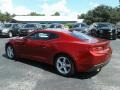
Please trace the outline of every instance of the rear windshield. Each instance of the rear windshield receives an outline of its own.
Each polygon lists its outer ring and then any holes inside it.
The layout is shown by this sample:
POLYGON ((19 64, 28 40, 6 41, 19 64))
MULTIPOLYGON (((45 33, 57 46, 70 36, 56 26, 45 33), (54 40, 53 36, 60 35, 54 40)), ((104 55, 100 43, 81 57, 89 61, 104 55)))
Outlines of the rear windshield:
POLYGON ((96 40, 94 37, 87 35, 83 33, 76 31, 74 31, 70 34, 73 36, 82 40, 86 40, 91 41, 92 40, 96 40))

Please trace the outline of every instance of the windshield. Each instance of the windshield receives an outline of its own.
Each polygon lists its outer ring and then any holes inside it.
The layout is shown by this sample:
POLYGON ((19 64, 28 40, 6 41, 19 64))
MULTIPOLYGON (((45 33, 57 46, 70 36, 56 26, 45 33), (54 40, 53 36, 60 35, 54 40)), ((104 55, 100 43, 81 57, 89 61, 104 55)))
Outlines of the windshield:
POLYGON ((111 27, 111 25, 109 24, 98 24, 98 28, 107 27, 111 27))
POLYGON ((2 25, 2 28, 9 28, 13 25, 11 24, 6 24, 2 25))
POLYGON ((91 41, 92 40, 96 40, 94 37, 87 35, 83 33, 76 31, 74 31, 70 34, 73 36, 82 40, 86 40, 91 41))
POLYGON ((52 24, 51 23, 50 28, 62 28, 62 25, 60 24, 52 24))
POLYGON ((79 27, 79 24, 76 24, 72 27, 75 28, 79 27))
POLYGON ((87 25, 83 23, 79 24, 76 24, 72 27, 75 28, 81 27, 82 28, 87 27, 87 25))
POLYGON ((26 28, 35 28, 35 25, 31 24, 27 24, 22 27, 26 28))

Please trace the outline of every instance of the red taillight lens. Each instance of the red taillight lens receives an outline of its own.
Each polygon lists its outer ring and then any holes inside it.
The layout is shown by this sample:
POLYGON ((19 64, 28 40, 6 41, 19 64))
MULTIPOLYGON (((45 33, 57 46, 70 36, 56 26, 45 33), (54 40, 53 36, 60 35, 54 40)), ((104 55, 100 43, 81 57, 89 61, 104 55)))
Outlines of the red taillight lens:
POLYGON ((92 51, 100 51, 105 49, 102 47, 94 47, 93 46, 92 51))

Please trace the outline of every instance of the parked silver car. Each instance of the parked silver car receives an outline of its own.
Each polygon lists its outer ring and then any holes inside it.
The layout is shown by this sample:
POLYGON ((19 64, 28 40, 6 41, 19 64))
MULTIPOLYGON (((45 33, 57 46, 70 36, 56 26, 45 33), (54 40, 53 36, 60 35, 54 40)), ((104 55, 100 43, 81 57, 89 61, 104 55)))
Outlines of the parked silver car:
POLYGON ((89 28, 88 30, 89 26, 85 23, 75 23, 72 28, 71 31, 78 31, 82 33, 88 34, 89 28))

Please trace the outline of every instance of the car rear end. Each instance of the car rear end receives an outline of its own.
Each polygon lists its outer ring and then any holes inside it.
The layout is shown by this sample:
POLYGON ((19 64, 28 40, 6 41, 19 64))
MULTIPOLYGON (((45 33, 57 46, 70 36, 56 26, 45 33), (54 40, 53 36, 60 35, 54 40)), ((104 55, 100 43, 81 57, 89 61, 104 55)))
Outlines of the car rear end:
POLYGON ((91 59, 90 65, 87 65, 91 67, 90 68, 88 71, 93 71, 101 68, 107 64, 110 60, 111 59, 112 51, 110 47, 110 42, 108 41, 101 41, 103 42, 99 42, 90 46, 92 47, 88 50, 90 50, 90 61, 91 59))
POLYGON ((110 42, 106 40, 102 41, 104 40, 99 41, 101 42, 97 42, 92 44, 87 47, 88 48, 88 52, 86 52, 86 54, 83 59, 84 60, 80 60, 81 58, 81 54, 79 58, 80 62, 79 61, 78 71, 83 72, 88 72, 95 71, 99 70, 107 64, 108 64, 109 60, 110 61, 112 53, 112 51, 110 47, 110 42))
POLYGON ((107 64, 110 60, 111 59, 112 51, 110 47, 110 41, 108 40, 96 38, 89 36, 79 32, 75 32, 75 30, 71 35, 81 40, 79 42, 78 40, 77 48, 78 52, 77 50, 76 57, 78 58, 75 58, 77 63, 76 62, 77 71, 80 72, 87 72, 94 71, 100 69, 107 64))

